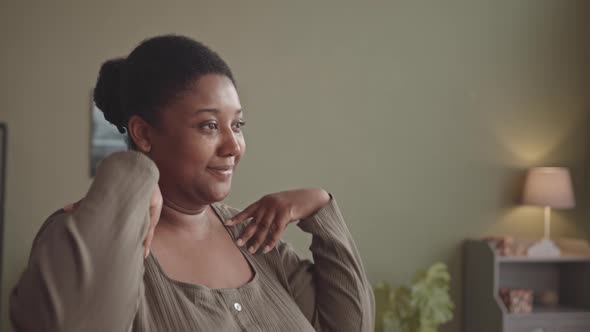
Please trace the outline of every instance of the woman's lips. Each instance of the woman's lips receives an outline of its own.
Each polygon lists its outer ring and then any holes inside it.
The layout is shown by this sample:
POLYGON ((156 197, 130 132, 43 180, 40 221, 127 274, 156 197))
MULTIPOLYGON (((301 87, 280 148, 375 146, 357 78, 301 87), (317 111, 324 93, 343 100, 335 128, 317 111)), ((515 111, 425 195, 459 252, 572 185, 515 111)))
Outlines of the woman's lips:
POLYGON ((230 178, 233 173, 234 167, 232 166, 220 166, 218 167, 208 167, 208 170, 214 175, 218 178, 222 180, 226 180, 230 178))

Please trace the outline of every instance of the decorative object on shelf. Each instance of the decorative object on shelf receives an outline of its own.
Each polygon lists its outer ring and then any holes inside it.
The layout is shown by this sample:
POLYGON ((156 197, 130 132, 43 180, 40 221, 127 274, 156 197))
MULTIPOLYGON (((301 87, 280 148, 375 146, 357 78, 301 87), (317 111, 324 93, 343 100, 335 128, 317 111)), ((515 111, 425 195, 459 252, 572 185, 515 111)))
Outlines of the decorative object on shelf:
POLYGON ((376 331, 384 331, 384 327, 392 326, 395 321, 403 332, 436 332, 439 325, 451 320, 453 316, 454 305, 451 300, 449 293, 450 283, 450 275, 446 265, 442 263, 436 263, 426 270, 421 270, 417 272, 410 286, 403 286, 393 289, 385 282, 379 282, 375 288, 375 294, 377 306, 377 318, 376 331))
POLYGON ((500 297, 504 303, 507 309, 511 313, 531 313, 533 305, 533 290, 529 289, 517 289, 501 288, 499 291, 500 297))
POLYGON ((540 305, 544 307, 557 307, 559 304, 559 295, 557 291, 558 290, 548 289, 549 290, 545 290, 538 292, 535 297, 534 303, 540 305))
POLYGON ((560 249, 550 238, 550 226, 551 208, 565 209, 575 207, 575 202, 570 173, 567 168, 557 167, 537 167, 529 170, 525 185, 523 201, 526 204, 540 206, 544 207, 544 238, 529 248, 527 252, 529 256, 538 257, 556 257, 560 255, 560 249))
POLYGON ((494 249, 498 255, 503 256, 526 256, 529 244, 527 241, 522 240, 518 240, 510 236, 502 236, 498 237, 486 237, 481 240, 486 241, 491 244, 494 249))
POLYGON ((590 257, 590 243, 584 239, 576 238, 561 238, 553 240, 555 244, 560 250, 560 256, 550 257, 545 256, 539 257, 531 257, 527 254, 529 248, 535 244, 535 240, 520 238, 515 238, 511 236, 488 236, 480 238, 480 240, 488 243, 494 251, 497 256, 502 257, 506 257, 510 259, 521 259, 525 262, 529 256, 532 259, 546 259, 561 258, 573 260, 586 259, 590 257))

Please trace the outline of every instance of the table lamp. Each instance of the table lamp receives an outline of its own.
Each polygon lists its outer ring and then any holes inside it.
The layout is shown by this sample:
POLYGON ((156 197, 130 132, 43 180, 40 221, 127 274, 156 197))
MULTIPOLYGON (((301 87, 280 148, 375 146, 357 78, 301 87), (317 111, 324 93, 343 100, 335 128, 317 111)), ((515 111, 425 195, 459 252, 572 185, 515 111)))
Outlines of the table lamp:
POLYGON ((560 256, 560 249, 550 238, 550 228, 551 208, 564 209, 575 207, 575 201, 572 186, 571 177, 568 169, 560 167, 536 167, 529 170, 527 176, 525 184, 523 199, 524 204, 539 206, 544 207, 544 238, 530 247, 528 250, 528 256, 541 257, 555 257, 560 256))

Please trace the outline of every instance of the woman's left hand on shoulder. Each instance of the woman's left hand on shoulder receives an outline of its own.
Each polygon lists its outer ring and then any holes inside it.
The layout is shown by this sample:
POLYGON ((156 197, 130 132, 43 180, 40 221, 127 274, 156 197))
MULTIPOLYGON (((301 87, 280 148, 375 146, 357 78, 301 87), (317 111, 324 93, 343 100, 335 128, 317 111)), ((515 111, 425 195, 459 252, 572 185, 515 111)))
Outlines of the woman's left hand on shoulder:
POLYGON ((280 192, 266 195, 226 222, 226 225, 233 226, 242 223, 252 217, 252 221, 246 227, 237 241, 238 246, 248 245, 249 252, 253 254, 264 244, 263 253, 267 253, 276 245, 287 225, 295 221, 309 217, 313 215, 330 201, 330 195, 324 190, 320 188, 307 188, 280 192))

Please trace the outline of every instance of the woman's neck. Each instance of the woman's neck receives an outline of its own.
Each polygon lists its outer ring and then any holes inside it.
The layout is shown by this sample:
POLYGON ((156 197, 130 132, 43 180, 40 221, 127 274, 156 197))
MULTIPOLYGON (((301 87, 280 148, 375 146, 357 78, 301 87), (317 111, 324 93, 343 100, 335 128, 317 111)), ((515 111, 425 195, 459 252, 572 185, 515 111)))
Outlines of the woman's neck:
POLYGON ((207 204, 201 204, 189 207, 185 207, 170 200, 163 197, 163 210, 165 208, 171 212, 188 216, 195 216, 202 215, 207 209, 209 205, 207 204))
POLYGON ((159 224, 171 230, 178 231, 188 232, 199 235, 206 235, 211 229, 212 224, 210 216, 210 206, 208 205, 193 206, 189 208, 183 207, 175 203, 164 198, 162 208, 159 224))

